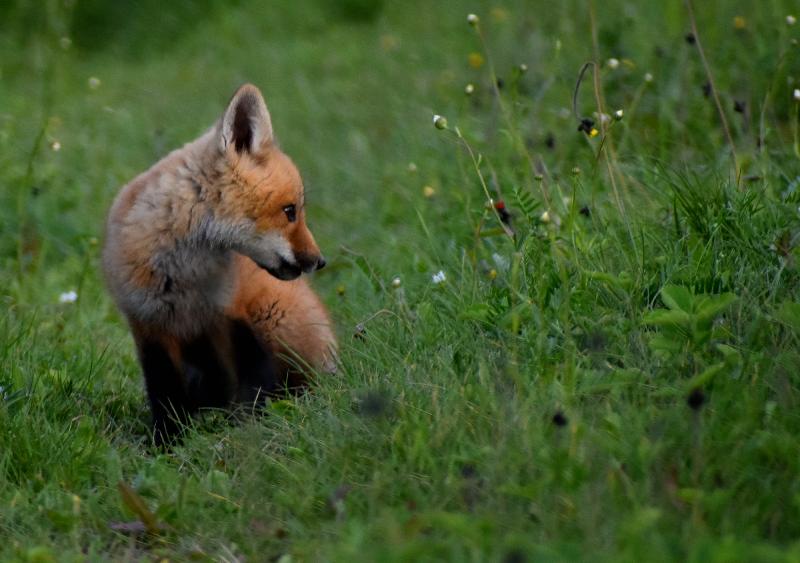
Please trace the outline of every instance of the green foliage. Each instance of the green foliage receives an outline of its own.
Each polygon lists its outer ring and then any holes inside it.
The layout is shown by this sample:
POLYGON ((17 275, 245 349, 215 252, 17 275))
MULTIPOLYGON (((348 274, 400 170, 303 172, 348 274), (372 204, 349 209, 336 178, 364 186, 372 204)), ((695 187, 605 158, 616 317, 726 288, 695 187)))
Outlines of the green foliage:
POLYGON ((683 2, 550 3, 515 0, 471 5, 480 22, 470 28, 463 3, 341 2, 47 2, 0 3, 0 183, 0 560, 509 561, 639 560, 790 561, 800 559, 800 375, 800 228, 797 143, 798 29, 785 21, 794 3, 694 2, 698 29, 737 152, 734 163, 696 46, 685 39, 690 26, 683 2), (309 394, 271 402, 264 413, 209 413, 194 420, 184 444, 167 453, 151 450, 146 403, 132 343, 102 284, 98 255, 106 211, 120 185, 215 122, 235 87, 248 80, 263 88, 279 140, 304 173, 311 226, 330 264, 313 279, 336 321, 342 356, 338 375, 317 380, 309 394), (577 72, 594 55, 598 64, 588 69, 571 110, 577 72), (576 131, 581 118, 593 119, 596 137, 576 131), (597 97, 608 115, 623 108, 624 118, 603 123, 597 97), (446 130, 430 124, 434 112, 448 118, 446 130))
POLYGON ((238 4, 236 0, 223 2, 219 0, 172 0, 168 6, 157 0, 122 0, 111 2, 100 0, 75 0, 71 15, 70 36, 77 48, 88 51, 119 50, 126 54, 154 55, 170 47, 179 38, 210 19, 217 19, 223 11, 238 4), (149 41, 143 42, 141 37, 147 37, 149 41))
POLYGON ((732 292, 719 295, 694 295, 685 287, 669 285, 663 288, 660 293, 662 300, 667 307, 667 311, 662 309, 649 312, 644 318, 645 323, 659 327, 660 335, 650 341, 651 347, 655 350, 667 353, 677 353, 688 346, 692 350, 698 350, 708 343, 712 334, 712 325, 718 316, 736 302, 737 298, 732 292))
POLYGON ((777 317, 788 326, 796 335, 800 336, 800 303, 785 302, 780 306, 777 317))

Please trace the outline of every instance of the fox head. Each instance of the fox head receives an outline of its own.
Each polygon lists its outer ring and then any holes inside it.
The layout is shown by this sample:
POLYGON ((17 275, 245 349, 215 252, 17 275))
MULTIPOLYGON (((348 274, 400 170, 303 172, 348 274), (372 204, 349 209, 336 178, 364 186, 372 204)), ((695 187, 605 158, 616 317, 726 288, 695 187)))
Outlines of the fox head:
POLYGON ((237 90, 214 130, 215 150, 219 151, 217 171, 221 180, 221 187, 214 211, 214 238, 217 243, 230 248, 248 257, 275 277, 284 280, 296 279, 300 274, 322 268, 326 263, 305 221, 304 188, 299 172, 292 161, 275 145, 270 115, 261 93, 257 87, 246 83, 237 90))

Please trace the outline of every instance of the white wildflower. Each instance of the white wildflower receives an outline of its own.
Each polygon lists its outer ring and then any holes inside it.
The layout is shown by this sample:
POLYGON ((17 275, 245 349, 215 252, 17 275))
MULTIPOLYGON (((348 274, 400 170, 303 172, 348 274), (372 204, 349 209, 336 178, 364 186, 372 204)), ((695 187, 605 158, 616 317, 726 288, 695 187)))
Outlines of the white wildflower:
POLYGON ((76 291, 70 290, 71 291, 61 293, 59 296, 59 303, 72 303, 76 301, 78 297, 76 291))
POLYGON ((474 85, 471 83, 469 83, 465 86, 464 91, 466 95, 470 95, 474 93, 474 85))
POLYGON ((622 120, 624 116, 624 109, 620 109, 615 111, 613 115, 615 120, 618 121, 622 120))
POLYGON ((392 287, 395 288, 395 289, 400 287, 402 283, 401 280, 400 276, 393 278, 392 282, 392 287))
POLYGON ((793 97, 795 101, 800 101, 800 89, 794 89, 793 93, 793 97))
POLYGON ((446 281, 446 276, 444 271, 442 269, 432 276, 432 282, 435 284, 441 284, 446 281))
POLYGON ((647 83, 653 82, 654 78, 652 74, 653 73, 648 72, 644 74, 644 81, 647 83))
POLYGON ((470 13, 467 17, 467 21, 469 25, 474 27, 478 25, 479 21, 479 17, 475 14, 474 13, 470 13))
POLYGON ((101 82, 99 78, 93 76, 88 79, 88 85, 90 89, 95 90, 99 88, 101 84, 101 82))
POLYGON ((795 16, 790 14, 786 16, 786 21, 787 25, 791 26, 795 25, 797 21, 795 16))
POLYGON ((616 58, 612 58, 614 57, 608 59, 606 63, 609 68, 613 70, 619 67, 620 63, 620 61, 616 58))

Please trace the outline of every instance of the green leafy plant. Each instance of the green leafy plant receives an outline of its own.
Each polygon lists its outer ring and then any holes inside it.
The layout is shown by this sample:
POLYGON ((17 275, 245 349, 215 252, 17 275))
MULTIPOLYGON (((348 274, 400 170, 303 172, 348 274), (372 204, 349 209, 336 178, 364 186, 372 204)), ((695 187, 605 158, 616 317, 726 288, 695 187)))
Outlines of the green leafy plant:
POLYGON ((645 323, 659 328, 659 333, 650 340, 652 350, 669 355, 677 354, 683 351, 696 352, 708 344, 713 334, 714 321, 738 300, 737 296, 731 292, 715 295, 703 294, 695 295, 683 286, 668 285, 661 289, 660 296, 667 308, 650 311, 644 318, 645 323))

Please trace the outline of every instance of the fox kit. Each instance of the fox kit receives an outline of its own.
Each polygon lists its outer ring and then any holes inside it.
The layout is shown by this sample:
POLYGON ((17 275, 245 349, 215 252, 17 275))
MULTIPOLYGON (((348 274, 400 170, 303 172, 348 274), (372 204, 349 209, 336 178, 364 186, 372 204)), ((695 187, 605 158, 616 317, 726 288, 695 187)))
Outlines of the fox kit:
POLYGON ((303 184, 294 163, 275 145, 270 116, 260 91, 250 84, 239 87, 219 121, 201 137, 170 154, 122 188, 109 213, 102 264, 110 291, 127 320, 133 333, 151 407, 156 441, 162 443, 174 435, 188 415, 203 407, 225 407, 237 402, 252 402, 268 394, 301 384, 309 370, 334 372, 336 342, 325 307, 300 274, 322 268, 326 263, 305 222, 303 184))

